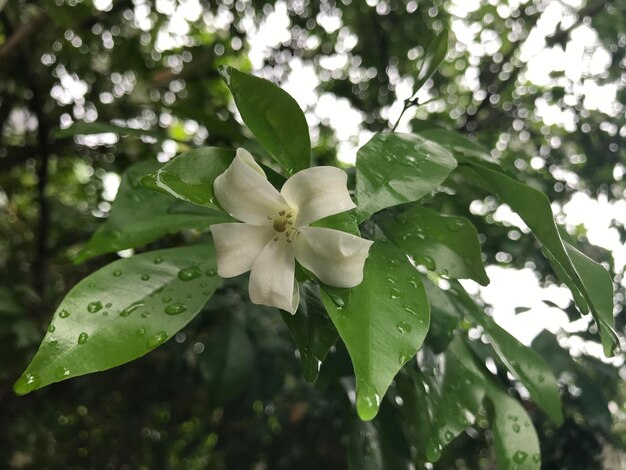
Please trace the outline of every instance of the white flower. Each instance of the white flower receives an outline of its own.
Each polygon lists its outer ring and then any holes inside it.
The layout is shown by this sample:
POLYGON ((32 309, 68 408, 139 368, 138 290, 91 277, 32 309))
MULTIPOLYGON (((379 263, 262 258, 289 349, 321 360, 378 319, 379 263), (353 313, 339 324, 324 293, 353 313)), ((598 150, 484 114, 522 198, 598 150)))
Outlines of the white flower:
POLYGON ((372 242, 344 232, 326 228, 310 227, 311 222, 355 208, 347 189, 347 175, 343 170, 333 167, 315 167, 298 172, 286 181, 279 193, 268 181, 263 170, 246 150, 239 148, 235 158, 227 170, 215 179, 214 191, 220 205, 235 218, 244 222, 216 224, 211 227, 217 254, 218 274, 225 279, 250 271, 249 294, 252 302, 280 308, 294 314, 298 306, 299 295, 295 278, 295 260, 312 272, 325 284, 338 287, 354 287, 362 282, 363 268, 372 242))

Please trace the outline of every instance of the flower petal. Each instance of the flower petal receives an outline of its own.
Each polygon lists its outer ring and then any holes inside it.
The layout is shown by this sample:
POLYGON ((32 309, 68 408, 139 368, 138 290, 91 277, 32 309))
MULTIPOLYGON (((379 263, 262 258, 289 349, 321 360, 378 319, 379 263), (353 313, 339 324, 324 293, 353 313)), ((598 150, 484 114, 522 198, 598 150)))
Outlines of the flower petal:
POLYGON ((260 226, 243 223, 225 223, 212 225, 211 229, 216 250, 218 273, 221 278, 230 278, 251 270, 254 262, 263 249, 274 237, 274 231, 271 226, 260 226))
POLYGON ((287 180, 280 192, 290 206, 297 208, 298 212, 295 223, 295 227, 301 227, 328 216, 347 211, 357 206, 351 200, 347 187, 347 174, 339 168, 327 166, 321 166, 300 171, 287 180))
POLYGON ((295 264, 294 255, 294 243, 288 243, 283 237, 276 241, 272 241, 265 246, 253 264, 249 282, 249 293, 252 303, 276 307, 294 314, 297 308, 298 295, 294 295, 295 264))
POLYGON ((303 227, 296 239, 295 257, 302 266, 311 271, 324 283, 336 287, 354 287, 362 282, 364 264, 369 252, 370 247, 373 242, 347 233, 332 229, 313 227, 303 227))
POLYGON ((279 211, 284 209, 288 206, 285 200, 266 178, 262 168, 255 162, 253 158, 246 150, 239 148, 236 157, 226 171, 217 177, 214 182, 214 191, 220 205, 230 214, 239 220, 256 225, 266 225, 271 223, 267 217, 276 215, 279 211))

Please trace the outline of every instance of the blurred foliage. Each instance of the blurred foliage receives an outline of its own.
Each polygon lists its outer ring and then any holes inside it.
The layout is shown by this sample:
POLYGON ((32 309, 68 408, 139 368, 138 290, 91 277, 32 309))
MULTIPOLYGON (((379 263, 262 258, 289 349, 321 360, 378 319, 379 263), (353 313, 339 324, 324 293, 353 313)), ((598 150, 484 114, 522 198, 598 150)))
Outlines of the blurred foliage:
MULTIPOLYGON (((331 93, 346 100, 361 113, 363 130, 385 130, 401 80, 415 80, 426 47, 447 23, 461 22, 471 30, 473 47, 457 41, 436 75, 426 83, 425 98, 433 101, 416 109, 410 125, 416 132, 436 125, 460 130, 486 145, 505 168, 516 169, 524 181, 548 194, 558 218, 563 205, 578 191, 612 202, 625 197, 626 121, 622 104, 605 111, 586 107, 584 87, 616 82, 618 102, 625 103, 626 6, 618 0, 590 0, 576 8, 561 3, 572 15, 545 38, 546 47, 565 48, 579 25, 591 26, 598 36, 582 53, 587 64, 599 50, 611 57, 606 71, 573 77, 559 70, 542 87, 530 82, 520 48, 549 5, 550 1, 482 1, 465 17, 454 16, 459 2, 401 0, 357 1, 290 0, 286 1, 62 0, 0 2, 0 408, 0 468, 335 468, 358 467, 359 448, 376 453, 367 436, 395 441, 372 424, 357 422, 347 397, 332 378, 352 373, 344 346, 337 343, 314 385, 305 383, 296 349, 278 312, 248 304, 238 279, 225 284, 200 316, 166 345, 130 365, 55 385, 22 398, 14 396, 10 387, 36 350, 51 315, 65 293, 83 277, 117 256, 104 256, 76 266, 72 261, 110 212, 114 182, 133 162, 165 160, 181 151, 202 145, 233 147, 243 144, 261 154, 234 115, 230 95, 216 72, 221 64, 251 70, 249 34, 278 11, 287 10, 289 35, 264 53, 260 74, 283 84, 297 60, 313 67, 320 81, 317 93, 331 93), (570 125, 549 124, 540 112, 548 105, 568 117, 570 125), (241 364, 244 372, 230 376, 210 358, 225 358, 226 363, 241 364), (225 335, 234 335, 247 346, 233 350, 225 335)), ((559 343, 538 336, 535 345, 557 375, 563 392, 565 424, 557 428, 529 402, 524 403, 539 433, 544 468, 621 468, 626 435, 624 371, 579 350, 573 358, 563 346, 599 341, 586 331, 559 335, 559 343)), ((477 229, 487 264, 534 268, 544 284, 556 282, 534 239, 494 217, 498 202, 469 186, 452 195, 439 194, 430 204, 433 208, 470 219, 477 229), (469 211, 473 201, 480 201, 480 211, 469 211)), ((488 411, 481 410, 475 424, 447 447, 435 468, 494 468, 493 437, 488 429, 488 411)), ((338 139, 328 121, 322 118, 312 131, 316 162, 335 162, 338 139)), ((607 252, 587 246, 588 255, 607 263, 615 273, 617 330, 624 334, 624 266, 614 266, 607 252)), ((165 248, 198 235, 190 231, 151 243, 149 249, 165 248)), ((585 244, 585 227, 571 227, 573 236, 585 244)), ((480 340, 473 343, 476 355, 491 357, 480 340)), ((380 454, 390 468, 400 468, 399 460, 380 454)), ((626 229, 615 219, 614 228, 626 243, 626 229)))

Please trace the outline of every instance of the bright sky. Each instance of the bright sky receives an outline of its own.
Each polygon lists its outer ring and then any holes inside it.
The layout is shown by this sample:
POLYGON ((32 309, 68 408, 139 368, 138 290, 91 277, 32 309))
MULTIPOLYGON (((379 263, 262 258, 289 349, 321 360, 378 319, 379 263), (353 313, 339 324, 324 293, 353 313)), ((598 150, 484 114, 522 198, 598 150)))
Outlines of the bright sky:
MULTIPOLYGON (((545 36, 553 32, 559 21, 564 29, 574 22, 573 12, 581 7, 581 0, 551 1, 521 49, 521 60, 528 63, 522 77, 538 85, 558 84, 549 74, 554 71, 563 71, 567 77, 578 83, 566 98, 570 103, 582 101, 586 108, 599 110, 613 117, 624 109, 616 100, 617 87, 614 83, 601 86, 583 77, 602 73, 608 66, 609 55, 603 47, 589 47, 597 43, 597 35, 592 28, 584 24, 575 29, 565 50, 559 46, 546 49, 545 36)), ((488 287, 481 287, 472 282, 463 282, 469 291, 481 293, 483 299, 493 306, 493 316, 498 323, 527 344, 545 327, 555 332, 561 328, 576 329, 581 324, 568 325, 567 316, 558 309, 546 306, 541 300, 549 300, 562 307, 566 307, 571 296, 566 288, 554 286, 542 288, 531 269, 518 270, 496 266, 487 266, 487 272, 492 282, 488 287), (516 314, 515 307, 529 307, 528 311, 516 314)), ((312 65, 294 57, 288 64, 291 71, 286 83, 281 84, 298 102, 305 111, 315 141, 315 128, 321 122, 327 123, 335 131, 340 142, 338 153, 340 159, 348 164, 355 161, 357 149, 371 137, 371 133, 362 128, 363 115, 345 100, 328 93, 316 94, 320 79, 312 65)), ((626 247, 620 244, 617 229, 609 227, 613 218, 626 224, 626 201, 609 203, 605 200, 597 200, 578 192, 557 214, 562 216, 562 222, 571 227, 582 224, 587 228, 589 241, 612 252, 619 273, 623 271, 626 260, 626 247)), ((290 22, 285 4, 279 1, 275 9, 257 26, 251 17, 244 18, 240 25, 247 32, 250 57, 255 73, 262 75, 269 72, 262 67, 272 49, 289 39, 290 22)), ((499 40, 496 34, 479 33, 482 28, 465 20, 467 14, 480 6, 481 0, 453 0, 448 8, 453 17, 451 27, 459 42, 476 58, 498 52, 499 40)), ((170 16, 170 22, 159 33, 157 47, 163 50, 186 44, 187 21, 195 21, 203 14, 198 0, 157 0, 155 9, 170 16)), ((350 51, 356 44, 357 39, 343 24, 340 17, 331 13, 318 16, 317 21, 329 32, 339 31, 339 39, 335 53, 320 60, 320 65, 331 76, 337 69, 349 67, 350 51)), ((538 99, 537 107, 544 123, 560 125, 567 130, 575 130, 571 115, 538 99)), ((399 115, 404 100, 412 94, 413 79, 395 77, 397 101, 382 113, 394 119, 399 115)), ((85 93, 83 83, 66 73, 57 92, 60 101, 73 99, 85 93)), ((205 14, 205 21, 213 30, 225 30, 235 18, 228 9, 220 7, 216 15, 205 14)), ((145 30, 151 27, 148 7, 139 0, 135 2, 137 26, 145 30)), ((478 90, 478 67, 469 65, 461 85, 470 90, 478 90)), ((503 205, 496 213, 496 219, 514 226, 520 226, 520 219, 503 205)), ((508 5, 499 5, 496 12, 506 19, 523 1, 509 0, 508 5)), ((412 116, 408 112, 397 129, 405 132, 412 116)), ((115 192, 116 179, 108 175, 108 196, 115 192)), ((111 0, 95 0, 96 6, 104 10, 110 8, 111 0)), ((307 44, 315 46, 320 39, 309 36, 307 44)), ((377 7, 379 0, 366 0, 369 7, 377 7)), ((576 344, 571 347, 584 348, 589 345, 576 344)), ((498 5, 498 0, 489 0, 493 5, 498 5)), ((576 174, 563 176, 576 179, 576 174)), ((541 166, 543 162, 530 162, 541 166)))

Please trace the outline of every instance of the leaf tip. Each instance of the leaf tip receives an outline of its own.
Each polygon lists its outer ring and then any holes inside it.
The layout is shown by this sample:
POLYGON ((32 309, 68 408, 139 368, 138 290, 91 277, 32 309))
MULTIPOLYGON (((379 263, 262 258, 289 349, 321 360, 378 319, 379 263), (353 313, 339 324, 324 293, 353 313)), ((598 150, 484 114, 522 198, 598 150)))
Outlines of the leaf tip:
POLYGON ((356 404, 357 412, 361 420, 366 421, 372 420, 378 413, 381 400, 380 395, 366 386, 361 390, 357 390, 357 402, 356 404))
POLYGON ((41 387, 41 379, 35 374, 25 373, 14 383, 13 388, 14 393, 19 396, 23 396, 41 387))

